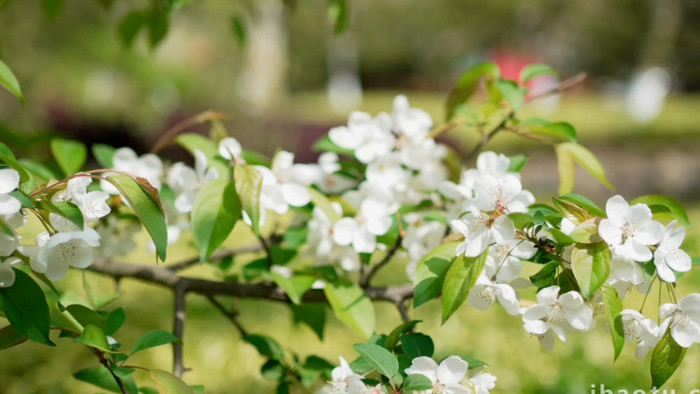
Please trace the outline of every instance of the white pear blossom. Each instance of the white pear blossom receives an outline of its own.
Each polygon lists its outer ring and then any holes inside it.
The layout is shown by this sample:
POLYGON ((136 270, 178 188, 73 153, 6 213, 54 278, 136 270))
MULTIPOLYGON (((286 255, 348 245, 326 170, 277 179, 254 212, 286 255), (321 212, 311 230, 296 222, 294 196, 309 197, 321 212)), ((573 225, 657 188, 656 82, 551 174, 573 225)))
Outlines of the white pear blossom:
POLYGON ((0 169, 0 215, 12 215, 18 212, 21 208, 21 204, 19 200, 13 196, 8 193, 10 193, 19 187, 20 178, 19 174, 16 170, 9 168, 0 169))
POLYGON ((432 382, 433 386, 432 394, 469 394, 468 388, 460 383, 466 377, 468 369, 468 363, 457 356, 451 356, 445 359, 438 365, 432 358, 421 356, 412 360, 411 366, 404 371, 408 375, 420 374, 426 377, 432 382))
POLYGON ((406 268, 407 274, 409 278, 413 279, 417 263, 429 252, 441 244, 446 228, 444 223, 437 221, 426 221, 419 215, 415 213, 410 213, 402 217, 408 224, 402 242, 402 246, 408 252, 409 262, 406 268))
POLYGON ((242 152, 242 148, 239 142, 235 138, 231 137, 223 138, 219 143, 218 148, 219 155, 228 160, 233 160, 238 163, 239 162, 244 162, 241 157, 242 152))
POLYGON ((513 223, 506 215, 502 215, 495 219, 484 213, 472 210, 461 220, 452 220, 450 223, 452 227, 463 235, 465 239, 456 249, 456 255, 463 254, 468 257, 474 257, 478 256, 482 253, 494 242, 501 244, 507 243, 514 239, 515 231, 513 223))
POLYGON ((686 348, 695 343, 700 343, 700 294, 694 293, 686 296, 676 304, 668 303, 661 305, 660 310, 660 319, 669 319, 671 334, 674 340, 681 346, 686 348))
POLYGON ((637 286, 637 288, 641 290, 642 285, 647 284, 642 268, 637 262, 620 256, 613 252, 611 263, 611 270, 610 275, 606 283, 612 285, 616 290, 620 298, 624 300, 625 296, 632 286, 637 286))
POLYGON ((476 374, 476 375, 469 378, 467 384, 472 390, 472 394, 487 394, 496 386, 497 377, 492 374, 481 371, 476 374))
POLYGON ((325 152, 319 156, 318 162, 318 166, 320 170, 319 178, 315 183, 321 191, 327 194, 337 194, 348 190, 357 185, 357 181, 347 176, 338 173, 341 168, 338 155, 332 152, 325 152))
POLYGON ((533 257, 538 250, 533 243, 525 240, 512 239, 506 242, 493 245, 489 250, 489 253, 484 270, 489 278, 498 282, 503 283, 511 281, 517 278, 520 274, 522 268, 522 264, 521 260, 533 257))
POLYGON ((415 108, 411 108, 408 100, 405 95, 399 95, 394 98, 393 105, 393 110, 392 114, 394 129, 399 135, 404 135, 411 140, 418 140, 423 139, 428 135, 433 124, 431 117, 428 113, 421 109, 415 108))
POLYGON ((340 361, 340 365, 332 370, 332 378, 323 389, 323 393, 328 394, 366 394, 368 389, 362 380, 362 376, 357 374, 352 370, 347 362, 343 357, 339 357, 340 361))
POLYGON ((675 219, 667 226, 660 242, 654 253, 654 263, 658 274, 661 279, 667 282, 675 282, 676 277, 673 271, 680 272, 686 272, 690 270, 692 265, 692 261, 689 255, 684 251, 679 249, 685 237, 685 228, 681 226, 676 227, 677 222, 675 219))
POLYGON ((0 260, 0 288, 4 288, 9 287, 13 285, 15 280, 15 272, 11 266, 21 264, 21 260, 15 257, 11 257, 4 259, 0 260))
POLYGON ((549 349, 553 346, 553 332, 561 341, 566 341, 566 332, 572 329, 587 331, 592 325, 593 310, 591 306, 587 305, 579 293, 575 291, 571 291, 559 296, 560 286, 550 286, 539 291, 537 295, 538 304, 522 310, 525 330, 537 336, 543 346, 549 349))
MULTIPOLYGON (((161 159, 154 154, 145 154, 139 157, 134 150, 130 148, 124 147, 116 150, 113 159, 113 169, 135 176, 146 179, 154 188, 160 190, 161 186, 161 177, 163 174, 163 165, 161 159)), ((102 179, 101 184, 102 189, 106 192, 113 195, 119 194, 118 189, 108 181, 102 179)))
MULTIPOLYGON (((311 200, 311 194, 307 188, 314 180, 300 175, 299 165, 293 163, 294 156, 291 152, 281 151, 274 156, 271 168, 256 165, 256 169, 261 173, 263 178, 262 187, 260 198, 261 211, 270 209, 280 214, 286 213, 290 206, 300 207, 308 204, 311 200)), ((302 170, 303 174, 307 173, 302 170)))
POLYGON ((100 256, 110 257, 123 256, 133 251, 136 247, 136 243, 133 238, 141 230, 141 226, 139 222, 134 220, 126 220, 120 221, 113 217, 109 217, 102 224, 96 227, 96 230, 100 236, 100 245, 97 251, 100 256))
MULTIPOLYGON (((97 221, 101 218, 106 216, 112 211, 106 202, 109 197, 107 192, 97 190, 88 192, 87 189, 92 182, 92 178, 85 176, 79 176, 69 180, 65 192, 54 195, 54 200, 58 200, 69 201, 75 204, 80 210, 86 223, 92 223, 97 221)), ((66 222, 62 226, 60 221, 67 222, 65 218, 57 219, 60 227, 71 227, 66 222)))
MULTIPOLYGON (((316 265, 327 265, 339 262, 341 267, 347 271, 357 271, 360 267, 360 260, 357 251, 351 246, 345 246, 336 244, 333 240, 333 225, 327 215, 318 207, 314 207, 312 214, 312 219, 308 222, 309 232, 307 239, 308 246, 307 251, 312 254, 316 265)), ((332 203, 332 207, 338 214, 342 214, 342 209, 338 203, 332 203)))
POLYGON ((520 174, 516 172, 509 172, 508 170, 510 166, 511 159, 502 154, 497 154, 491 151, 484 151, 477 156, 476 168, 464 170, 460 179, 460 184, 471 190, 474 189, 474 185, 482 176, 487 175, 499 178, 509 175, 520 179, 520 174))
POLYGON ((474 204, 479 210, 488 212, 495 211, 507 214, 517 212, 527 212, 528 206, 535 202, 534 196, 528 190, 523 190, 520 180, 515 176, 508 174, 501 177, 497 177, 487 174, 482 176, 475 182, 474 186, 476 197, 474 204))
POLYGON ((176 209, 182 213, 187 213, 192 210, 194 201, 197 193, 201 188, 209 182, 219 177, 218 171, 214 168, 208 167, 208 162, 206 156, 199 150, 194 150, 194 156, 195 160, 194 165, 194 169, 181 162, 175 163, 170 169, 168 173, 168 184, 173 190, 176 195, 174 204, 176 209))
POLYGON ((659 341, 665 330, 665 327, 659 327, 656 322, 651 319, 646 317, 636 310, 627 309, 620 312, 621 319, 623 326, 625 339, 629 341, 637 341, 636 356, 639 359, 643 359, 647 355, 649 351, 653 349, 659 341))
POLYGON ((383 113, 373 118, 367 113, 355 111, 350 114, 347 126, 341 126, 332 128, 329 132, 329 138, 337 145, 343 148, 354 150, 355 157, 361 162, 367 164, 388 153, 394 148, 396 141, 394 136, 391 131, 392 125, 392 119, 388 114, 383 113))
POLYGON ((475 308, 483 311, 487 309, 497 302, 503 306, 510 315, 518 315, 519 311, 520 303, 517 292, 509 284, 503 283, 497 283, 490 280, 486 275, 483 274, 478 277, 474 286, 470 291, 468 297, 468 301, 471 306, 475 308))
POLYGON ((659 223, 652 220, 652 213, 648 206, 641 204, 629 205, 622 196, 617 195, 610 198, 606 204, 607 219, 602 219, 599 225, 599 235, 613 248, 614 252, 625 258, 644 263, 652 258, 652 253, 648 246, 656 244, 660 241, 663 235, 664 227, 659 223))
POLYGON ((59 280, 65 277, 70 267, 81 268, 87 268, 95 259, 95 248, 99 246, 100 238, 99 234, 89 226, 83 230, 62 232, 51 235, 42 232, 37 238, 37 247, 25 247, 25 254, 30 255, 30 264, 33 270, 45 274, 51 280, 59 280))
POLYGON ((357 252, 364 253, 371 253, 375 251, 376 247, 376 236, 386 234, 392 224, 392 219, 391 215, 396 211, 396 207, 374 198, 370 197, 362 202, 359 212, 354 218, 346 217, 342 218, 335 223, 333 230, 333 238, 336 243, 340 245, 352 245, 357 252))

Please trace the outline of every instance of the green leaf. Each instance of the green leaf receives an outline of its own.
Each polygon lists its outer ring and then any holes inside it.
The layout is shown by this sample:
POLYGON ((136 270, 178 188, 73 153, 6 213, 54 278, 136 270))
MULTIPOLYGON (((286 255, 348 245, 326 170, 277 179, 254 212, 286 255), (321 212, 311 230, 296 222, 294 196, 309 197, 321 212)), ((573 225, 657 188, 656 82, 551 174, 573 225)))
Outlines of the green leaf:
POLYGON ((181 380, 174 376, 170 373, 162 370, 154 369, 150 369, 149 372, 151 381, 154 383, 155 387, 159 394, 195 394, 195 392, 186 384, 181 380))
POLYGON ((588 212, 577 205, 568 201, 554 197, 552 200, 555 206, 565 217, 576 225, 584 222, 592 218, 592 217, 588 212))
POLYGON ((18 163, 22 166, 33 175, 41 180, 45 182, 54 179, 60 179, 61 176, 48 167, 42 164, 32 160, 23 158, 18 160, 18 163))
POLYGON ((445 277, 442 292, 442 323, 444 324, 449 318, 466 299, 470 290, 474 285, 484 266, 488 255, 488 247, 482 254, 476 257, 467 257, 463 255, 458 256, 452 264, 445 277))
POLYGON ((20 176, 20 183, 24 183, 30 181, 31 178, 30 175, 23 166, 19 163, 15 157, 6 145, 0 142, 0 159, 6 165, 11 168, 16 170, 20 176))
POLYGON ((396 356, 381 346, 372 344, 361 343, 353 345, 353 348, 373 367, 381 374, 390 378, 397 374, 399 369, 399 365, 396 356))
POLYGON ((155 48, 167 35, 169 28, 169 14, 167 11, 160 9, 162 7, 154 7, 148 16, 148 22, 149 41, 151 48, 155 48))
POLYGON ((72 375, 77 380, 82 381, 112 392, 121 393, 120 389, 114 378, 108 369, 102 365, 78 371, 72 375))
POLYGON ((18 269, 12 268, 15 273, 15 281, 12 287, 0 288, 0 303, 4 308, 5 316, 15 330, 26 337, 36 342, 48 345, 54 346, 49 337, 49 309, 45 296, 38 284, 26 273, 18 269))
POLYGON ((609 285, 605 285, 601 288, 603 301, 605 307, 614 348, 614 361, 618 358, 624 346, 625 337, 623 324, 620 314, 623 308, 622 302, 615 288, 609 285))
POLYGON ((587 299, 591 299, 596 291, 604 284, 610 274, 612 257, 611 252, 607 244, 602 242, 591 244, 592 245, 576 244, 572 252, 571 263, 571 267, 582 294, 587 299))
POLYGON ((575 174, 574 159, 570 151, 561 146, 564 144, 559 144, 555 146, 555 151, 557 158, 557 162, 559 178, 559 184, 558 193, 561 194, 569 193, 573 190, 575 174))
POLYGON ((646 195, 637 198, 631 201, 629 205, 634 205, 640 203, 648 205, 653 213, 669 213, 682 224, 686 226, 690 226, 690 222, 683 206, 676 200, 670 197, 659 195, 646 195))
POLYGON ((528 65, 521 70, 519 79, 521 83, 525 83, 536 77, 544 75, 549 75, 558 76, 558 72, 549 66, 545 64, 538 64, 536 63, 528 65))
POLYGON ((177 340, 177 339, 171 332, 163 330, 154 330, 144 334, 140 337, 138 339, 134 345, 130 354, 130 356, 140 351, 151 348, 168 344, 177 340))
POLYGON ((577 134, 575 128, 570 124, 566 122, 549 122, 546 121, 542 122, 524 122, 524 124, 528 125, 531 132, 538 134, 560 138, 574 142, 577 142, 577 134))
POLYGON ((24 106, 24 100, 18 80, 10 69, 5 63, 0 60, 0 85, 6 89, 21 101, 24 106))
POLYGON ((301 299, 306 291, 308 291, 316 280, 316 277, 308 275, 296 275, 290 278, 288 278, 276 272, 270 272, 266 275, 273 280, 276 284, 282 288, 290 299, 295 304, 300 304, 301 299))
POLYGON ((246 44, 247 35, 246 37, 246 28, 243 22, 241 15, 235 15, 231 17, 231 27, 235 37, 238 43, 239 47, 244 47, 246 44))
POLYGON ((317 190, 313 188, 309 187, 308 189, 311 195, 311 200, 312 204, 322 210, 325 215, 329 218, 331 224, 335 224, 342 216, 342 215, 335 211, 330 200, 323 194, 317 190))
POLYGON ((336 35, 342 33, 347 27, 349 19, 348 9, 347 4, 347 0, 328 0, 328 13, 329 17, 334 24, 334 32, 336 35))
POLYGON ((81 211, 74 203, 65 201, 57 201, 53 203, 47 200, 42 200, 39 205, 42 208, 48 211, 63 217, 75 224, 79 229, 83 229, 84 225, 84 219, 81 211))
POLYGON ((568 236, 574 241, 580 243, 595 243, 603 241, 598 232, 598 228, 599 222, 603 219, 599 218, 592 218, 578 224, 571 232, 568 236))
POLYGON ((331 152, 353 156, 355 150, 340 147, 336 144, 326 135, 315 142, 312 147, 312 150, 316 152, 331 152))
POLYGON ((113 168, 113 158, 116 150, 117 149, 113 147, 105 144, 94 144, 91 148, 93 155, 99 164, 104 168, 113 168))
POLYGON ((375 315, 373 305, 371 301, 359 286, 348 281, 341 281, 337 283, 331 283, 327 282, 325 287, 324 292, 329 303, 337 318, 352 330, 365 338, 369 338, 375 330, 375 315))
POLYGON ((92 289, 92 287, 87 279, 87 276, 83 270, 83 289, 84 289, 91 306, 97 310, 102 308, 121 297, 124 293, 120 291, 114 293, 108 294, 95 294, 92 289))
POLYGON ((412 391, 424 391, 433 389, 433 384, 430 379, 425 376, 421 374, 413 374, 408 376, 404 379, 403 386, 403 392, 408 393, 412 391))
POLYGON ((510 163, 507 171, 510 172, 521 172, 527 162, 528 158, 527 156, 523 155, 517 155, 510 157, 510 163))
POLYGON ((432 339, 427 335, 420 333, 416 333, 412 334, 402 335, 400 339, 402 348, 405 354, 411 358, 415 358, 421 356, 432 357, 434 352, 434 344, 432 339))
POLYGON ((89 308, 79 304, 73 304, 66 307, 66 311, 84 328, 88 325, 93 325, 103 330, 106 328, 107 322, 106 318, 104 316, 89 308))
POLYGON ((74 342, 98 349, 105 352, 112 352, 109 345, 106 335, 101 328, 91 324, 87 324, 84 328, 83 332, 79 337, 74 339, 74 342))
POLYGON ((525 95, 525 91, 518 86, 514 81, 504 80, 499 80, 496 85, 498 89, 503 96, 510 105, 514 112, 516 112, 520 110, 524 104, 525 95))
MULTIPOLYGON (((578 164, 611 190, 615 189, 606 177, 605 172, 601 164, 594 154, 586 148, 581 145, 571 142, 566 142, 557 146, 557 149, 562 149, 568 151, 574 160, 578 164)), ((571 192, 568 189, 565 193, 571 192)))
POLYGON ((300 305, 290 304, 293 314, 294 323, 303 323, 310 327, 315 332, 319 339, 323 340, 326 321, 327 317, 326 306, 322 304, 314 303, 305 303, 300 305))
POLYGON ((9 325, 0 329, 0 350, 4 349, 9 348, 22 343, 28 339, 26 337, 18 332, 10 325, 9 325))
POLYGON ((200 150, 207 158, 210 162, 218 153, 218 147, 212 140, 202 135, 193 133, 185 133, 178 136, 175 141, 184 148, 193 156, 196 150, 200 150))
POLYGON ((126 314, 122 308, 118 308, 108 314, 106 320, 105 333, 111 336, 115 334, 124 323, 126 319, 126 314))
POLYGON ((452 243, 442 244, 425 255, 417 265, 413 281, 414 289, 414 308, 438 296, 442 290, 443 285, 446 273, 456 256, 455 251, 460 242, 450 242, 452 243))
POLYGON ((260 216, 260 195, 262 187, 262 174, 250 165, 236 165, 234 168, 234 174, 235 186, 243 209, 248 215, 252 223, 252 228, 255 234, 259 234, 260 216))
POLYGON ((245 341, 252 345, 257 349, 260 354, 274 360, 283 361, 284 359, 284 353, 279 343, 269 336, 253 334, 254 335, 248 335, 243 338, 245 341))
POLYGON ((391 350, 394 348, 400 339, 403 334, 412 330, 419 323, 423 321, 419 320, 413 320, 404 323, 395 328, 387 337, 383 346, 389 350, 391 350))
POLYGON ((560 196, 559 195, 559 199, 572 203, 582 208, 592 215, 598 217, 606 217, 606 213, 597 205, 589 199, 581 195, 574 193, 568 193, 560 196))
POLYGON ((282 381, 286 376, 286 370, 284 366, 280 362, 276 360, 268 360, 261 368, 261 374, 264 379, 272 381, 282 381))
POLYGON ((661 388, 673 374, 680 365, 684 357, 687 350, 676 343, 671 334, 671 330, 669 327, 663 336, 652 352, 650 368, 652 381, 652 388, 661 388))
POLYGON ((59 138, 53 138, 50 143, 50 147, 53 155, 56 161, 66 177, 70 176, 80 171, 83 167, 87 158, 87 149, 83 143, 76 141, 59 138))
POLYGON ((123 45, 127 48, 131 47, 134 40, 146 22, 146 16, 141 11, 133 10, 124 16, 120 22, 118 28, 118 33, 123 45))
POLYGON ((202 261, 207 261, 209 257, 226 239, 233 229, 241 214, 241 204, 236 193, 235 183, 222 179, 216 179, 206 184, 203 188, 199 190, 195 198, 191 214, 192 228, 202 261))
POLYGON ((450 94, 445 105, 446 113, 446 121, 451 120, 455 115, 457 107, 467 101, 474 93, 478 88, 480 80, 485 77, 495 80, 499 79, 501 75, 500 70, 495 63, 488 62, 479 64, 465 71, 460 77, 455 87, 450 94))
POLYGON ((161 261, 165 261, 166 257, 167 241, 167 229, 164 214, 159 199, 157 190, 150 185, 145 179, 137 178, 138 181, 126 175, 120 174, 115 174, 107 177, 106 180, 113 184, 121 193, 125 198, 150 235, 155 245, 158 256, 161 261))
POLYGON ((553 261, 544 265, 540 271, 533 275, 529 277, 532 284, 538 288, 538 290, 552 285, 555 278, 559 262, 553 261))

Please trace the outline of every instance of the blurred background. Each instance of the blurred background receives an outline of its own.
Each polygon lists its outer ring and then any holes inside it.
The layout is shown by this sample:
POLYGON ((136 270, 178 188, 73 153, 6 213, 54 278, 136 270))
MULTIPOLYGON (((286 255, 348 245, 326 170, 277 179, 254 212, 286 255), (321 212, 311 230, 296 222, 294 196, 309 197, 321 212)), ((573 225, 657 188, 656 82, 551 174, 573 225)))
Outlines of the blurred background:
MULTIPOLYGON (((346 31, 336 35, 326 0, 160 0, 0 1, 0 58, 12 68, 21 83, 26 100, 24 107, 6 91, 0 91, 0 139, 20 155, 42 159, 48 153, 48 139, 54 135, 146 151, 173 124, 210 108, 226 115, 225 126, 245 146, 270 156, 278 148, 294 151, 302 162, 316 159, 309 146, 332 126, 344 123, 350 110, 389 111, 395 94, 406 93, 412 105, 426 109, 438 125, 444 117, 443 102, 458 77, 467 67, 486 60, 498 62, 505 76, 515 79, 524 65, 536 62, 547 63, 560 71, 562 80, 585 71, 587 79, 563 94, 527 105, 525 115, 572 122, 582 142, 598 155, 618 193, 629 199, 646 194, 664 193, 684 202, 694 224, 700 223, 700 2, 692 0, 508 0, 490 1, 468 0, 353 0, 348 5, 346 31), (167 2, 166 18, 156 11, 167 2)), ((500 392, 591 392, 591 384, 605 383, 609 388, 646 388, 649 362, 637 362, 629 348, 613 367, 608 335, 601 326, 585 338, 576 337, 547 354, 521 327, 521 322, 496 309, 482 314, 464 307, 459 317, 438 329, 437 304, 427 304, 415 312, 426 320, 425 331, 435 334, 439 354, 469 354, 491 363, 500 392)), ((185 342, 186 364, 194 369, 184 376, 189 383, 203 383, 211 393, 270 392, 273 386, 259 375, 260 358, 205 301, 193 297, 185 342)), ((26 345, 0 353, 0 393, 93 393, 92 387, 70 379, 70 374, 91 364, 90 353, 76 345, 74 351, 53 352, 38 345, 26 345)), ((327 332, 328 341, 322 343, 305 327, 292 327, 289 310, 278 305, 247 301, 243 303, 243 319, 250 331, 268 334, 302 354, 317 352, 335 362, 338 354, 353 358, 352 343, 359 340, 332 320, 327 332)), ((126 282, 127 295, 114 304, 128 310, 126 344, 147 330, 170 327, 171 301, 167 292, 126 282), (153 304, 144 309, 143 298, 153 304)), ((544 199, 556 193, 555 157, 550 148, 499 135, 487 148, 510 153, 528 153, 530 160, 523 173, 525 187, 544 199)), ((700 351, 694 346, 668 388, 699 389, 700 351)), ((612 194, 581 171, 574 189, 601 204, 612 194)), ((458 150, 469 151, 476 138, 458 129, 444 138, 458 150)), ((379 306, 380 330, 389 331, 400 319, 388 306, 379 306)), ((146 355, 145 362, 168 370, 171 360, 167 348, 146 355)), ((700 256, 700 238, 696 229, 690 229, 686 245, 691 256, 700 256)), ((700 289, 698 273, 682 278, 681 289, 700 289)), ((558 81, 543 79, 532 89, 545 89, 558 81)), ((383 278, 386 282, 397 281, 390 270, 383 278)), ((108 287, 113 284, 95 276, 94 280, 108 287)), ((172 158, 181 158, 182 152, 171 150, 172 158)), ((401 266, 392 273, 403 275, 401 266)))

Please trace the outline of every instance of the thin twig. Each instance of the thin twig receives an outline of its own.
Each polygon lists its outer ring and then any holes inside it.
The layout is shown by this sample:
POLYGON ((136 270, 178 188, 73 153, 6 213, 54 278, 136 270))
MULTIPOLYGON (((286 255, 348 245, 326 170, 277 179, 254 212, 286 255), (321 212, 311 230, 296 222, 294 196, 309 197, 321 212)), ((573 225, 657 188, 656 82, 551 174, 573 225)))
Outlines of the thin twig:
POLYGON ((400 314, 402 319, 404 322, 408 322, 411 320, 404 300, 395 304, 400 314))
POLYGON ((183 356, 183 343, 186 314, 186 303, 185 299, 186 295, 186 288, 179 282, 174 288, 174 308, 173 335, 178 339, 172 343, 173 349, 173 375, 181 379, 185 370, 183 356))
POLYGON ((359 281, 359 285, 363 288, 368 287, 372 278, 376 275, 378 271, 388 263, 393 257, 400 247, 403 239, 401 232, 400 231, 394 244, 381 261, 375 265, 369 270, 364 273, 361 277, 359 281))
POLYGON ((161 136, 151 149, 150 153, 156 153, 158 152, 170 143, 173 138, 190 127, 194 125, 206 122, 206 121, 224 119, 224 114, 209 110, 180 122, 173 127, 161 136))
MULTIPOLYGON (((282 288, 270 283, 258 283, 254 284, 218 281, 182 276, 166 268, 153 265, 123 263, 102 258, 97 258, 88 269, 92 271, 119 278, 132 278, 173 289, 179 284, 188 292, 205 295, 227 295, 239 298, 255 298, 290 303, 291 301, 282 288)), ((396 303, 413 297, 413 287, 410 283, 386 287, 368 287, 364 289, 365 293, 371 300, 388 301, 396 303)), ((302 301, 307 302, 327 302, 323 289, 311 289, 304 294, 302 301)))
POLYGON ((237 319, 238 313, 234 311, 230 311, 225 308, 216 298, 210 295, 207 295, 207 299, 223 314, 227 317, 240 333, 243 339, 248 336, 247 331, 245 330, 237 319))
POLYGON ((114 371, 112 367, 106 357, 104 356, 104 352, 92 347, 88 347, 98 358, 100 363, 107 368, 110 373, 117 384, 120 390, 124 394, 129 394, 129 393, 124 384, 122 380, 114 371))
POLYGON ((258 234, 258 238, 260 242, 260 244, 264 250, 266 254, 268 262, 268 268, 270 268, 273 264, 273 260, 271 250, 269 245, 265 239, 265 238, 258 234))
POLYGON ((514 114, 511 110, 497 126, 496 126, 489 132, 484 134, 480 142, 470 153, 465 156, 464 160, 467 161, 479 153, 486 145, 500 130, 504 129, 508 121, 512 119, 514 114))

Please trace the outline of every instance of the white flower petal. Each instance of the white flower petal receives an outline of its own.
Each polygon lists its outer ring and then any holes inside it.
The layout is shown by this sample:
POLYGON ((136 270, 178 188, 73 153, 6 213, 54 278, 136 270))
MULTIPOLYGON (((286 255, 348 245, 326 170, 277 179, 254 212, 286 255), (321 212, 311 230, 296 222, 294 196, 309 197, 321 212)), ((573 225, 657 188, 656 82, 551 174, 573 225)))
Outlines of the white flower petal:
POLYGON ((437 370, 437 377, 439 382, 446 385, 457 385, 465 377, 468 370, 468 363, 460 358, 459 356, 450 356, 441 362, 437 370))
POLYGON ((627 215, 630 209, 629 205, 621 195, 617 195, 610 198, 606 203, 606 211, 608 218, 613 225, 617 227, 621 227, 625 225, 627 221, 627 215))
POLYGON ((281 191, 283 195, 286 202, 290 205, 297 207, 301 207, 307 204, 311 201, 311 195, 309 191, 305 187, 295 183, 288 182, 281 186, 281 191))
POLYGON ((420 374, 428 378, 434 385, 437 381, 437 376, 438 364, 431 358, 423 356, 413 359, 411 366, 405 370, 406 375, 420 374))
POLYGON ((10 168, 6 168, 4 169, 0 169, 0 194, 6 194, 18 188, 20 179, 19 173, 15 170, 10 168))
POLYGON ((0 194, 0 215, 11 215, 17 213, 21 208, 21 204, 19 200, 13 196, 6 194, 0 194))

